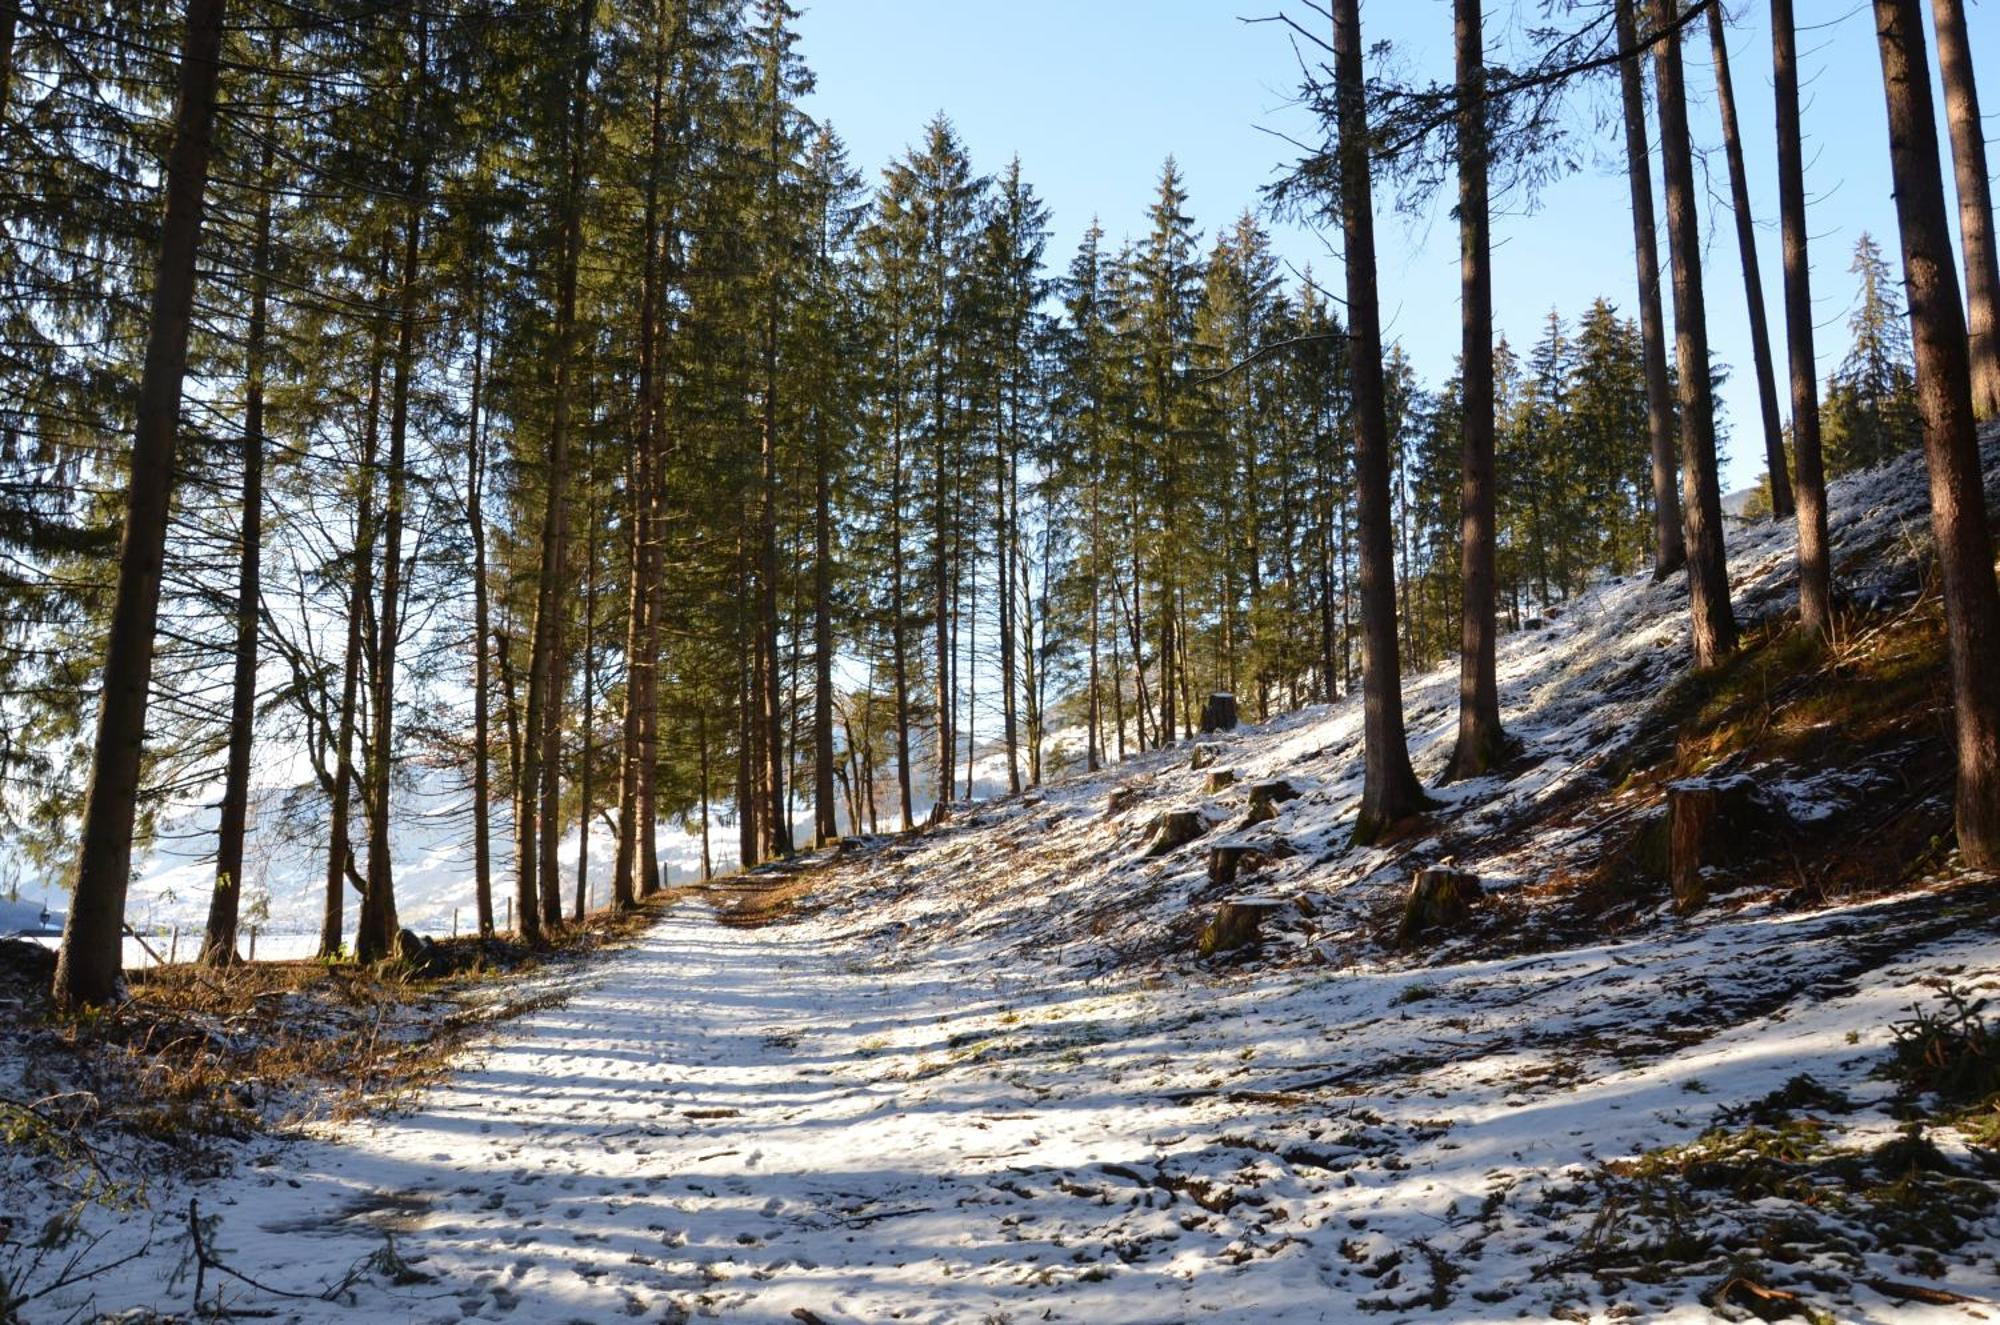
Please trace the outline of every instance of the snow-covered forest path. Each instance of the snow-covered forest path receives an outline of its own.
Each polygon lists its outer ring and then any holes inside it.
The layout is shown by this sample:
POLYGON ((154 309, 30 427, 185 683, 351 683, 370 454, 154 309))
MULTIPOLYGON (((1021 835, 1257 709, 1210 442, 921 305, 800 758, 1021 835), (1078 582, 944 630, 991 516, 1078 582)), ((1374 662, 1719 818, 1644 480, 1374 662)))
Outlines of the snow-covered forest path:
MULTIPOLYGON (((1857 1145, 1895 1136, 1887 1083, 1871 1076, 1892 1021, 1941 969, 1974 983, 2000 975, 1996 908, 1973 896, 1921 897, 1801 916, 1769 911, 1556 952, 1422 967, 1210 973, 1002 957, 990 944, 926 942, 889 907, 733 928, 704 902, 682 902, 628 949, 542 979, 560 1000, 500 1028, 464 1069, 402 1111, 334 1129, 326 1138, 269 1142, 231 1175, 154 1196, 151 1251, 52 1305, 185 1312, 193 1300, 185 1202, 198 1198, 213 1259, 257 1285, 208 1269, 204 1301, 300 1321, 1015 1322, 1342 1321, 1364 1312, 1466 1322, 1516 1318, 1704 1320, 1704 1282, 1647 1277, 1644 1227, 1604 1220, 1648 1208, 1619 1157, 1693 1141, 1729 1105, 1766 1096, 1805 1072, 1840 1099, 1857 1145)), ((1961 1309, 1903 1302, 1855 1283, 1837 1308, 1840 1320, 1965 1320, 1961 1309)), ((1935 1274, 1888 1246, 1813 1258, 1846 1280, 1935 1274)), ((1693 1214, 1705 1236, 1747 1238, 1755 1206, 1693 1214)), ((1950 1261, 1951 1285, 1986 1296, 1997 1279, 1970 1257, 1950 1261)), ((130 1250, 136 1219, 101 1254, 130 1250)))
MULTIPOLYGON (((897 971, 855 961, 849 947, 792 925, 749 930, 719 925, 706 905, 684 904, 631 949, 593 967, 567 1001, 504 1028, 476 1065, 425 1097, 416 1111, 350 1128, 339 1142, 283 1146, 257 1178, 208 1203, 219 1259, 266 1285, 314 1294, 387 1245, 425 1281, 388 1288, 380 1261, 343 1298, 414 1320, 674 1320, 705 1308, 740 1321, 1042 1320, 1042 1291, 1103 1285, 1051 1319, 1178 1321, 1242 1306, 1242 1288, 1196 1272, 1253 1254, 1220 1229, 1199 1202, 1127 1191, 1147 1219, 1067 1176, 1079 1167, 1143 1165, 1175 1121, 1120 1091, 1081 1088, 1096 1009, 1081 1006, 1068 1082, 982 1071, 925 1080, 975 1047, 953 1027, 1010 1016, 1006 976, 947 959, 897 971), (1193 1233, 1183 1254, 1138 1254, 1193 1233)), ((1319 1299, 1311 1267, 1296 1258, 1255 1295, 1271 1303, 1319 1299)), ((282 1316, 352 1321, 354 1306, 290 1300, 282 1316)), ((225 1298, 270 1308, 269 1294, 225 1287, 225 1298)), ((1039 999, 1035 1019, 1063 1018, 1066 1010, 1039 999)))

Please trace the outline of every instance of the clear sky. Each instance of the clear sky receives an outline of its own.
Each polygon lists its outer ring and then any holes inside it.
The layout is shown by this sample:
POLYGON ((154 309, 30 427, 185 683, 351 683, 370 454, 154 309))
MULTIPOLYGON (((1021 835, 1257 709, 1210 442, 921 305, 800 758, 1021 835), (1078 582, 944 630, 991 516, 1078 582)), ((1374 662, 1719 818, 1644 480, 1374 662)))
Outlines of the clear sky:
MULTIPOLYGON (((1113 239, 1142 232, 1164 158, 1177 157, 1191 194, 1189 208, 1206 236, 1260 201, 1259 190, 1295 152, 1276 134, 1307 135, 1311 127, 1291 101, 1299 63, 1283 27, 1240 20, 1277 11, 1282 0, 815 0, 802 18, 803 50, 819 81, 810 109, 842 132, 856 165, 872 179, 941 110, 953 120, 981 173, 997 172, 1013 154, 1054 214, 1049 264, 1059 272, 1095 214, 1113 239)), ((1879 66, 1868 0, 1797 0, 1822 378, 1845 351, 1854 285, 1846 270, 1856 236, 1871 230, 1893 261, 1897 254, 1879 66)), ((1611 79, 1576 98, 1572 140, 1578 173, 1544 191, 1533 213, 1518 199, 1496 199, 1496 314, 1501 329, 1524 351, 1552 306, 1572 322, 1599 293, 1631 313, 1634 283, 1628 203, 1611 79)), ((1748 331, 1704 28, 1686 50, 1696 149, 1713 148, 1703 182, 1711 343, 1734 374, 1723 395, 1730 435, 1725 487, 1748 486, 1763 463, 1748 331)), ((1449 374, 1458 347, 1456 230, 1443 202, 1415 219, 1392 213, 1382 198, 1381 257, 1386 335, 1400 341, 1429 385, 1449 374)), ((1731 53, 1782 395, 1784 373, 1767 6, 1760 0, 1731 0, 1731 53)), ((1450 71, 1450 0, 1364 0, 1361 19, 1368 42, 1390 41, 1404 69, 1441 78, 1450 71)), ((1970 0, 1971 46, 1983 77, 1988 124, 2000 121, 2000 2, 1970 0)), ((1332 239, 1266 220, 1280 255, 1336 289, 1340 267, 1332 239)), ((1541 6, 1523 0, 1488 4, 1490 57, 1503 62, 1541 6)), ((1294 18, 1320 23, 1304 5, 1292 4, 1294 18)))

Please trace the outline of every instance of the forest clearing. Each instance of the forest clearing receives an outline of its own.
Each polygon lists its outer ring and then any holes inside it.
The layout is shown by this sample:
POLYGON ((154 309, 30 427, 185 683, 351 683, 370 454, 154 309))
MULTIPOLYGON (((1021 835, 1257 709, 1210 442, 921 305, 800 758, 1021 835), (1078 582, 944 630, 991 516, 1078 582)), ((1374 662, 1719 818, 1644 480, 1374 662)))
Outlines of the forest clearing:
POLYGON ((1268 4, 790 0, 0 0, 0 1325, 237 1320, 931 1322, 1987 1320, 2000 1304, 2000 630, 2000 252, 1978 75, 2000 45, 2000 14, 1963 0, 1874 0, 1795 16, 1793 0, 1268 0, 1268 4))

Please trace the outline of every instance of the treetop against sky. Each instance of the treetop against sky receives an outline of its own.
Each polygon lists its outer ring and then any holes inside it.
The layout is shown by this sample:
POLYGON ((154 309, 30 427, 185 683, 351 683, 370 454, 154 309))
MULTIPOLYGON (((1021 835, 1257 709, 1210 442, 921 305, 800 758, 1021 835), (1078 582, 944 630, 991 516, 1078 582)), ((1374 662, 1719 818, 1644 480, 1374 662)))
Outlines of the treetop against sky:
MULTIPOLYGON (((1293 100, 1300 65, 1284 25, 1244 21, 1285 11, 1317 32, 1318 15, 1278 0, 1016 0, 1004 4, 898 0, 821 0, 802 15, 803 51, 818 81, 807 107, 839 128, 860 168, 873 173, 917 140, 923 124, 942 110, 962 133, 979 171, 997 173, 1014 153, 1054 215, 1049 261, 1060 268, 1095 215, 1112 239, 1142 232, 1165 156, 1179 160, 1197 222, 1210 234, 1233 221, 1297 151, 1287 138, 1309 139, 1312 120, 1293 100)), ((1573 99, 1571 149, 1577 170, 1535 198, 1495 197, 1495 321, 1518 347, 1531 342, 1552 306, 1571 316, 1601 293, 1632 313, 1628 206, 1614 80, 1607 76, 1573 99)), ((1799 6, 1807 183, 1815 254, 1845 258, 1864 229, 1893 249, 1895 224, 1880 76, 1868 5, 1816 0, 1799 6)), ((1731 434, 1723 481, 1731 490, 1754 484, 1762 465, 1748 328, 1736 262, 1707 41, 1699 27, 1687 41, 1687 71, 1703 190, 1712 349, 1731 374, 1721 393, 1731 434)), ((1385 223, 1379 235, 1385 338, 1401 341, 1425 380, 1449 375, 1459 346, 1457 240, 1448 187, 1427 210, 1385 223)), ((1393 47, 1388 65, 1416 79, 1450 77, 1451 11, 1447 0, 1378 0, 1362 7, 1366 39, 1393 47)), ((1745 125, 1767 126, 1773 117, 1767 6, 1728 0, 1736 94, 1745 125)), ((1768 308, 1781 308, 1775 151, 1761 131, 1746 145, 1768 308)), ((1822 377, 1846 351, 1843 323, 1857 295, 1852 280, 1823 259, 1815 289, 1822 377)), ((1339 289, 1337 235, 1265 219, 1279 254, 1330 289, 1339 289)), ((1518 62, 1536 6, 1498 6, 1486 21, 1490 60, 1518 62)), ((2000 51, 2000 5, 1967 6, 1972 49, 2000 51)), ((1377 203, 1386 212, 1394 202, 1385 186, 1377 203)))

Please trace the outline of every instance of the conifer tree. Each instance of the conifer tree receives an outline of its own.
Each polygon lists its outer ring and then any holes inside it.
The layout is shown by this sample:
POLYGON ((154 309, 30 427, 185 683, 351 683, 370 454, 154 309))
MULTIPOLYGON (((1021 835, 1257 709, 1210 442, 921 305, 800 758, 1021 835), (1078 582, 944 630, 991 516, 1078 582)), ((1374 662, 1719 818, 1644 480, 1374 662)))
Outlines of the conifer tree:
POLYGON ((1495 408, 1492 366, 1493 321, 1488 163, 1488 114, 1481 0, 1455 0, 1455 42, 1459 101, 1458 148, 1462 342, 1460 364, 1459 418, 1463 433, 1460 584, 1462 593, 1458 732, 1445 780, 1482 775, 1498 763, 1505 746, 1497 689, 1495 408))
POLYGON ((1772 515, 1780 520, 1793 515, 1793 497, 1786 459, 1755 230, 1729 63, 1726 30, 1722 5, 1710 4, 1707 14, 1731 198, 1750 323, 1752 354, 1764 437, 1772 515))
POLYGON ((1653 46, 1663 159, 1675 314, 1684 519, 1688 557, 1692 650, 1696 667, 1711 667, 1736 646, 1736 627, 1730 604, 1722 524, 1713 389, 1710 373, 1699 231, 1678 22, 1680 0, 1652 0, 1655 29, 1663 36, 1653 46))
POLYGON ((1831 631, 1832 615, 1825 486, 1804 182, 1795 26, 1791 0, 1772 0, 1771 15, 1785 293, 1785 312, 1792 405, 1791 425, 1796 471, 1797 553, 1801 626, 1808 635, 1824 639, 1831 631))
POLYGON ((224 0, 187 0, 173 137, 164 169, 166 205, 154 275, 145 365, 139 391, 118 581, 106 647, 97 731, 74 890, 55 977, 55 997, 65 1005, 99 1005, 114 997, 121 973, 122 935, 174 462, 219 73, 224 0))
POLYGON ((1984 420, 2000 416, 2000 238, 1996 238, 1991 180, 1988 171, 1985 128, 1980 109, 1963 0, 1932 0, 1940 67, 1955 173, 1962 254, 1968 289, 1970 350, 1975 412, 1984 420))
POLYGON ((1369 844, 1428 803, 1410 767, 1404 727, 1397 641, 1389 484, 1389 447, 1374 240, 1362 41, 1357 0, 1334 0, 1335 92, 1338 100, 1339 193, 1346 259, 1359 537, 1360 595, 1363 620, 1364 749, 1365 787, 1353 835, 1357 844, 1369 844))
MULTIPOLYGON (((1687 558, 1676 476, 1674 406, 1670 385, 1651 177, 1649 137, 1646 129, 1643 56, 1635 53, 1619 62, 1628 179, 1635 239, 1640 325, 1643 337, 1654 522, 1654 577, 1661 580, 1683 568, 1687 558)), ((1635 0, 1615 0, 1616 39, 1621 51, 1638 51, 1638 28, 1634 12, 1635 0)))
POLYGON ((1973 407, 1968 339, 1952 256, 1922 16, 1917 0, 1875 0, 1874 10, 1888 114, 1892 168, 1917 370, 1917 396, 1929 473, 1933 530, 1942 574, 1953 697, 1957 774, 1955 823, 1959 848, 1968 866, 1988 870, 2000 867, 2000 584, 1996 582, 1973 407))

